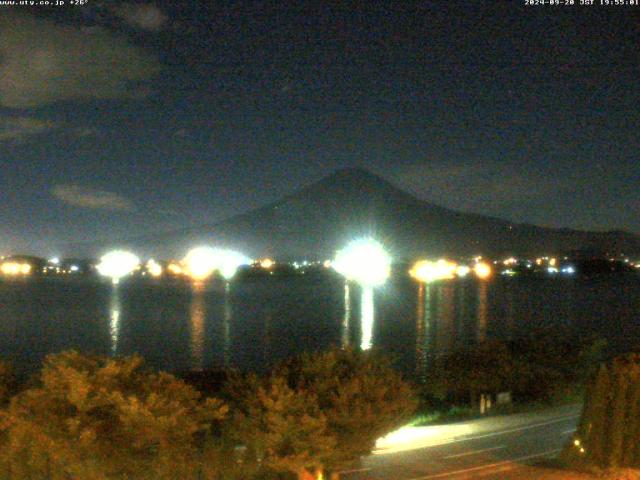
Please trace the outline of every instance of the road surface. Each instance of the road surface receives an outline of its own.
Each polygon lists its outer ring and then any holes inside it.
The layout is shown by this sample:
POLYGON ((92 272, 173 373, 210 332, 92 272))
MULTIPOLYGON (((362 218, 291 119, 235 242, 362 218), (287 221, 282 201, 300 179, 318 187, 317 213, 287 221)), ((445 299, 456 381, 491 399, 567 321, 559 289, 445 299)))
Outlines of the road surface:
POLYGON ((474 478, 493 479, 518 478, 517 471, 532 463, 556 456, 575 431, 581 405, 571 405, 533 413, 491 417, 474 421, 434 427, 417 427, 401 430, 378 442, 378 447, 374 454, 362 460, 361 468, 341 473, 341 479, 348 480, 386 479, 391 480, 469 479, 474 478))

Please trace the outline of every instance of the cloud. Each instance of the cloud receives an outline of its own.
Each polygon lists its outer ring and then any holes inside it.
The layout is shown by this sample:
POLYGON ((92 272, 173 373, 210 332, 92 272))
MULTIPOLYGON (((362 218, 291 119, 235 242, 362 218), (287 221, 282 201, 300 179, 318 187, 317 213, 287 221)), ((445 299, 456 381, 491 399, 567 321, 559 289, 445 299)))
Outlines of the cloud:
POLYGON ((147 95, 149 91, 143 83, 159 72, 160 66, 157 59, 135 46, 103 29, 95 28, 89 30, 57 24, 51 21, 25 15, 3 14, 0 18, 0 106, 15 108, 31 108, 61 101, 98 99, 139 98, 147 95))
POLYGON ((90 127, 78 127, 70 130, 71 133, 78 138, 96 137, 96 136, 100 135, 100 131, 96 128, 90 127))
POLYGON ((132 27, 139 28, 150 31, 158 31, 167 23, 167 17, 159 8, 154 5, 148 4, 125 4, 114 9, 114 13, 121 18, 132 27))
POLYGON ((21 142, 27 137, 44 133, 49 131, 55 128, 55 124, 52 122, 38 119, 26 116, 10 116, 6 117, 0 117, 0 142, 21 142))
POLYGON ((59 200, 70 205, 90 209, 129 211, 133 210, 133 203, 126 198, 116 193, 77 185, 56 185, 52 191, 52 195, 59 200))

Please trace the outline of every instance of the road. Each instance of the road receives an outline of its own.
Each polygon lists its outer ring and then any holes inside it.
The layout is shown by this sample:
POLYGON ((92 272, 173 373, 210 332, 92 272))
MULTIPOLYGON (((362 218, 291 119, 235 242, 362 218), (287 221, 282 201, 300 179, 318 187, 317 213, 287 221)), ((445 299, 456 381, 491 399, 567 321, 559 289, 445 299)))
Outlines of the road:
POLYGON ((479 420, 436 427, 415 427, 397 432, 378 442, 378 449, 370 456, 362 460, 361 468, 341 473, 341 480, 366 480, 370 479, 401 480, 460 479, 464 478, 503 479, 509 477, 518 478, 517 471, 531 463, 556 456, 575 430, 580 411, 580 405, 572 405, 533 413, 491 417, 479 420))

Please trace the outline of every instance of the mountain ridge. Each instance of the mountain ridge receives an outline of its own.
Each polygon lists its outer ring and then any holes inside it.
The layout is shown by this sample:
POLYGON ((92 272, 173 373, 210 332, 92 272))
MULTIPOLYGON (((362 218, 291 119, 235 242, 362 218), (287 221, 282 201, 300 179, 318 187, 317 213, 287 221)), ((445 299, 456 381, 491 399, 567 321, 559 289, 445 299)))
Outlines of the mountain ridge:
POLYGON ((514 222, 496 217, 450 209, 421 199, 399 188, 381 176, 359 167, 350 167, 338 170, 317 181, 302 187, 268 204, 212 224, 186 228, 122 241, 121 245, 152 253, 162 250, 179 255, 192 246, 211 243, 239 249, 254 257, 271 256, 282 259, 329 258, 349 240, 363 236, 373 236, 382 241, 396 258, 413 259, 426 256, 447 255, 453 256, 513 254, 534 255, 545 253, 557 254, 583 249, 614 253, 640 253, 640 236, 619 230, 601 232, 577 230, 568 228, 552 228, 514 222))
POLYGON ((376 236, 400 257, 413 258, 428 255, 446 255, 499 254, 504 253, 523 254, 558 253, 581 249, 631 253, 640 252, 640 236, 620 231, 596 232, 562 228, 551 228, 514 222, 496 217, 454 210, 420 199, 399 188, 384 178, 358 166, 338 170, 323 178, 264 206, 194 230, 204 230, 205 237, 191 239, 192 244, 212 238, 227 244, 231 243, 257 255, 271 255, 281 258, 328 258, 351 239, 362 236, 376 236))

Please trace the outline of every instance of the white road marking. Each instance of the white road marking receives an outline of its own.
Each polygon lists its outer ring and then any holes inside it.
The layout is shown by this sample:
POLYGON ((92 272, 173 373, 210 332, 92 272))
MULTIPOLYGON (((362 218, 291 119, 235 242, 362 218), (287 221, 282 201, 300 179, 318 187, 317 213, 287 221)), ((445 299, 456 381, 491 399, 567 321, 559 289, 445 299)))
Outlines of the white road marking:
POLYGON ((465 469, 442 473, 413 478, 408 480, 426 480, 447 477, 491 468, 498 467, 503 467, 512 463, 539 457, 549 456, 558 453, 563 449, 556 449, 540 453, 533 454, 499 462, 465 469))
POLYGON ((479 450, 471 451, 463 453, 456 454, 443 457, 445 459, 449 459, 462 457, 471 455, 480 454, 480 453, 492 451, 506 448, 505 444, 499 446, 493 447, 479 450))

